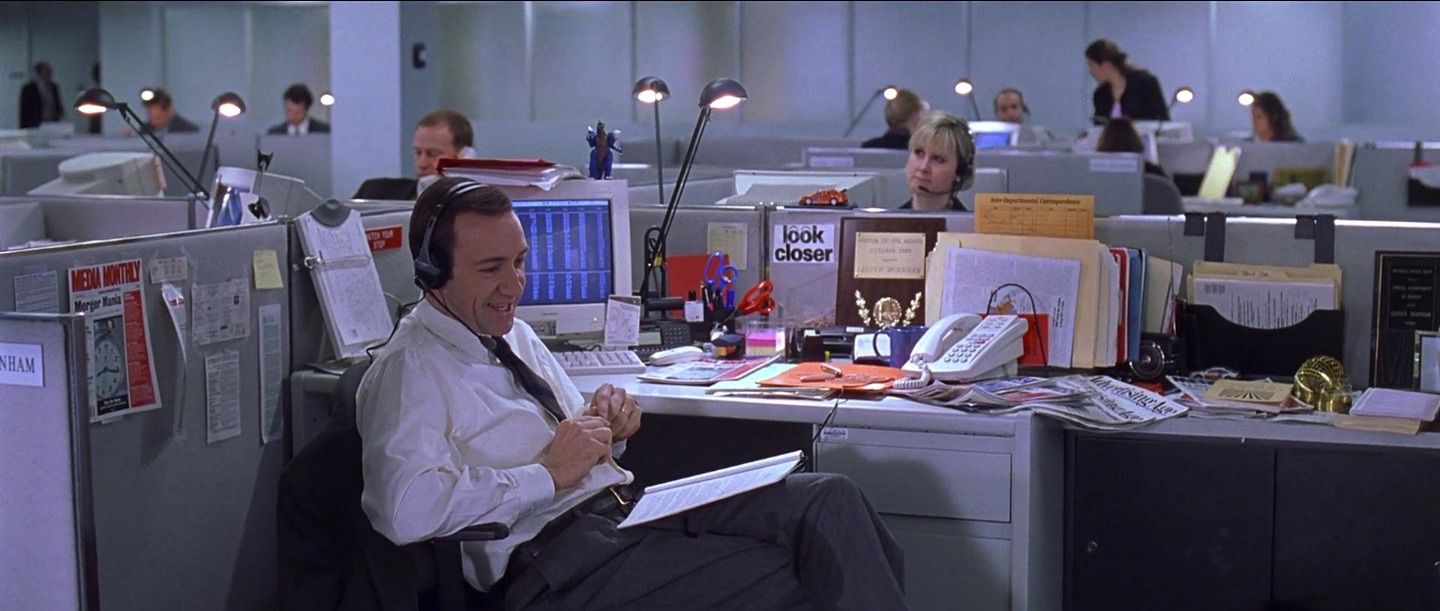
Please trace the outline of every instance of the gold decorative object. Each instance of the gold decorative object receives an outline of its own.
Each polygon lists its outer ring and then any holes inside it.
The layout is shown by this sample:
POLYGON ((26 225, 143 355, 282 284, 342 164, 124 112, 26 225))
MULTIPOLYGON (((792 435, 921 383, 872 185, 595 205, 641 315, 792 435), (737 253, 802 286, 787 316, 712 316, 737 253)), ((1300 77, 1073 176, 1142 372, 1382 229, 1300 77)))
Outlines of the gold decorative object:
POLYGON ((1297 399, 1313 406, 1320 411, 1342 413, 1348 413, 1351 403, 1353 388, 1341 362, 1333 357, 1327 356, 1317 356, 1306 360, 1296 372, 1294 387, 1292 393, 1297 399))
POLYGON ((856 290, 855 294, 858 313, 863 325, 872 326, 884 329, 903 325, 907 326, 912 323, 918 311, 922 297, 922 292, 917 292, 907 308, 902 308, 901 302, 892 297, 882 297, 875 302, 873 312, 860 291, 856 290))

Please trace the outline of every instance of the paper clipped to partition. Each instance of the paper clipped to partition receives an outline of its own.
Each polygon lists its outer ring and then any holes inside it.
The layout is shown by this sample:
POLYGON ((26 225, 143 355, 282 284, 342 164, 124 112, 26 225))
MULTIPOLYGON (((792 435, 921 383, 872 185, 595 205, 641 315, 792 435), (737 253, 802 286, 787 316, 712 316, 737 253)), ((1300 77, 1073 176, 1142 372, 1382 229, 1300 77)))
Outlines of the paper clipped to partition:
POLYGON ((1084 195, 993 193, 981 193, 975 195, 975 229, 976 233, 1064 238, 1089 239, 1094 238, 1094 195, 1084 195))
POLYGON ((626 528, 658 520, 778 482, 800 467, 803 456, 801 450, 648 487, 628 517, 618 527, 626 528))
POLYGON ((1071 367, 1075 330, 1075 315, 1079 290, 1080 262, 1069 259, 1040 257, 963 248, 949 247, 940 315, 992 312, 1003 314, 1032 314, 1030 298, 1034 298, 1034 313, 1047 314, 1050 325, 1046 357, 1049 365, 1064 368, 1071 367), (999 288, 1012 283, 1025 287, 1026 292, 1014 287, 999 288))
POLYGON ((1224 198, 1236 171, 1241 150, 1239 147, 1232 147, 1216 146, 1204 176, 1198 195, 1201 199, 1218 200, 1224 198))
POLYGON ((387 338, 392 325, 377 270, 364 233, 359 214, 351 212, 339 226, 331 227, 318 221, 310 211, 295 218, 301 243, 306 255, 306 264, 310 269, 335 353, 339 358, 352 358, 362 356, 366 347, 387 338))

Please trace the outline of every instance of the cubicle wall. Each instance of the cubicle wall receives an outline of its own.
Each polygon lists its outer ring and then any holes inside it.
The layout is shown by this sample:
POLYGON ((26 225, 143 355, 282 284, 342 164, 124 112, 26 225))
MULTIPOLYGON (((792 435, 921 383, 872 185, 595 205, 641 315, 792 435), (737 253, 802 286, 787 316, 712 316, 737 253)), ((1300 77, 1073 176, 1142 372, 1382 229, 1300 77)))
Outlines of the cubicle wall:
POLYGON ((853 147, 856 140, 839 138, 827 139, 821 138, 734 134, 722 134, 716 133, 703 141, 696 154, 696 163, 716 165, 727 165, 739 168, 770 169, 784 167, 789 164, 798 164, 802 162, 806 148, 814 146, 825 147, 853 147))
POLYGON ((1177 142, 1162 142, 1156 142, 1159 165, 1171 174, 1204 174, 1208 168, 1210 158, 1214 150, 1214 143, 1207 141, 1177 142))
MULTIPOLYGON (((86 153, 104 151, 151 151, 139 137, 102 137, 84 136, 50 140, 48 148, 0 152, 0 195, 22 195, 35 188, 59 177, 58 165, 66 159, 86 153)), ((209 189, 214 178, 217 158, 212 157, 203 176, 198 175, 206 133, 168 134, 163 141, 190 173, 198 178, 202 186, 209 189)), ((218 129, 214 142, 219 164, 252 169, 256 167, 256 148, 259 136, 252 133, 239 133, 218 129)), ((328 138, 323 150, 306 150, 306 165, 324 165, 324 185, 329 192, 329 151, 328 138)), ((166 181, 165 196, 186 196, 187 191, 181 178, 163 165, 166 181)))
MULTIPOLYGON (((273 156, 267 171, 303 180, 308 187, 323 199, 333 196, 330 134, 313 134, 304 136, 260 136, 258 146, 260 151, 273 156)), ((253 151, 247 167, 254 168, 253 151)))
MULTIPOLYGON (((1359 191, 1357 198, 1363 218, 1381 220, 1440 222, 1440 206, 1411 206, 1407 189, 1409 166, 1414 160, 1415 142, 1381 142, 1372 145, 1368 144, 1355 149, 1351 185, 1359 191)), ((1440 163, 1440 143, 1422 143, 1422 160, 1433 163, 1440 163)))
MULTIPOLYGON (((839 233, 841 218, 848 216, 871 216, 884 213, 848 210, 790 207, 777 207, 767 211, 765 223, 765 254, 778 308, 776 315, 787 325, 833 324, 837 297, 839 233), (831 236, 826 245, 835 251, 829 261, 813 262, 777 261, 774 251, 786 245, 774 239, 776 228, 795 225, 810 229, 819 228, 811 234, 831 236)), ((887 213, 919 217, 941 217, 945 219, 947 231, 962 232, 973 230, 974 218, 971 213, 887 213)))
MULTIPOLYGON (((709 252, 713 244, 710 239, 712 231, 719 235, 742 236, 746 244, 743 261, 732 254, 731 263, 737 266, 739 274, 736 284, 737 295, 760 281, 763 277, 762 249, 764 237, 763 208, 754 206, 682 206, 677 209, 667 242, 667 253, 673 255, 699 254, 709 252)), ((649 227, 662 225, 665 207, 645 205, 636 206, 632 203, 630 210, 631 253, 632 279, 638 290, 644 276, 644 234, 649 227)))
POLYGON ((50 292, 55 306, 67 309, 69 268, 140 258, 146 321, 161 408, 89 426, 100 596, 107 611, 134 609, 271 609, 276 607, 276 488, 285 457, 285 443, 261 443, 262 367, 281 378, 290 371, 287 290, 253 290, 252 252, 272 249, 280 262, 289 258, 286 228, 276 223, 13 251, 0 253, 0 311, 16 308, 17 276, 24 276, 28 303, 37 303, 36 293, 50 292), (184 275, 173 282, 189 296, 190 330, 197 330, 204 314, 195 300, 197 285, 211 286, 238 278, 243 283, 249 303, 240 321, 249 326, 242 337, 199 346, 192 337, 179 339, 149 265, 159 259, 185 259, 184 275), (217 399, 235 398, 240 408, 239 436, 207 444, 207 417, 212 389, 217 399), (223 386, 223 378, 207 379, 206 359, 232 353, 238 356, 238 387, 223 386), (261 352, 259 308, 278 307, 279 323, 273 352, 261 352))
POLYGON ((1239 145, 1241 150, 1235 173, 1235 181, 1248 180, 1252 172, 1264 172, 1268 181, 1273 181, 1276 168, 1325 168, 1328 182, 1334 180, 1334 161, 1336 144, 1332 142, 1247 142, 1239 145))
MULTIPOLYGON (((679 167, 665 166, 664 201, 660 201, 660 191, 656 185, 658 178, 654 165, 642 164, 623 164, 628 167, 617 167, 611 178, 627 180, 629 201, 632 206, 639 204, 667 204, 673 193, 679 167)), ((699 205, 712 204, 724 198, 734 194, 733 167, 702 165, 697 164, 692 168, 680 201, 681 205, 699 205)))
POLYGON ((0 601, 6 609, 76 610, 99 609, 94 512, 91 491, 88 433, 85 414, 87 374, 83 319, 80 315, 0 314, 0 358, 7 362, 0 380, 0 496, 8 500, 0 505, 0 601))
POLYGON ((1142 211, 1142 180, 1143 164, 1140 155, 1132 153, 1074 153, 1012 149, 990 149, 977 152, 977 165, 982 168, 991 167, 1007 169, 1008 175, 1008 193, 1089 194, 1095 196, 1095 213, 1101 215, 1138 214, 1142 211))
POLYGON ((25 197, 0 197, 0 249, 34 240, 79 241, 111 239, 185 231, 191 227, 190 210, 184 198, 153 198, 122 196, 29 196, 25 197))

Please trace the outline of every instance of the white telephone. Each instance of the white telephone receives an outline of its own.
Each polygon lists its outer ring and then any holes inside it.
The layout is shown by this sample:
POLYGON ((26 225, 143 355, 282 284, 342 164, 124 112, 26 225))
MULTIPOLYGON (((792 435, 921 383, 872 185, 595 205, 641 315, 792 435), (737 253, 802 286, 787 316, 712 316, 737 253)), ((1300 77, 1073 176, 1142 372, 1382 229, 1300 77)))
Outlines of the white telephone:
POLYGON ((1013 315, 991 315, 983 318, 973 314, 955 314, 942 319, 928 329, 913 350, 909 361, 901 368, 909 377, 922 377, 927 370, 936 380, 963 382, 1016 375, 1018 358, 1023 354, 1023 339, 1028 329, 1027 320, 1013 315))

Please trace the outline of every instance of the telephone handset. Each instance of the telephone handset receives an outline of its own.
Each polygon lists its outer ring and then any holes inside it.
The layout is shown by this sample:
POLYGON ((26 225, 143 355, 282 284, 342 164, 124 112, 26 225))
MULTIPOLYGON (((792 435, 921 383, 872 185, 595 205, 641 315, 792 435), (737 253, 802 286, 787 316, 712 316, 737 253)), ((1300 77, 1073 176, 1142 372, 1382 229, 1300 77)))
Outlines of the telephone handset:
POLYGON ((1024 353, 1023 339, 1028 329, 1028 322, 1019 316, 1009 315, 992 315, 984 317, 963 313, 945 317, 929 328, 912 351, 910 360, 901 368, 910 377, 920 377, 926 369, 937 380, 962 382, 1015 375, 1017 359, 1024 353))

